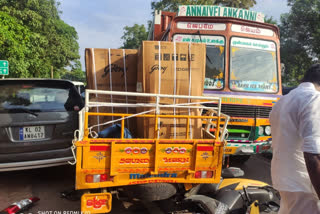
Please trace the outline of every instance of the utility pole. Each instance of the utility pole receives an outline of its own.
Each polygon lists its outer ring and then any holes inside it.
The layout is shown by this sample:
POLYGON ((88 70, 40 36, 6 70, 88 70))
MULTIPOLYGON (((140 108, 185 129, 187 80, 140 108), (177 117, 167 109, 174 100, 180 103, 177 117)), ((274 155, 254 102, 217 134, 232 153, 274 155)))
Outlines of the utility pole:
POLYGON ((53 80, 53 66, 51 66, 51 77, 53 80))

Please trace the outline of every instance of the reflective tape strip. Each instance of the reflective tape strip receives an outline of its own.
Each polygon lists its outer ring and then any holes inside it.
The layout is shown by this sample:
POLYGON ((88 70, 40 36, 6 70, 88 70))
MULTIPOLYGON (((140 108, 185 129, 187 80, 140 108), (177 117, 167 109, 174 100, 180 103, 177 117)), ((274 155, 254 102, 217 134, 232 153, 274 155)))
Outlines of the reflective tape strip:
MULTIPOLYGON (((95 57, 94 48, 90 49, 92 50, 92 63, 93 67, 94 79, 94 84, 95 90, 98 90, 97 85, 96 71, 95 62, 95 57)), ((97 118, 97 123, 100 124, 100 120, 99 116, 95 117, 97 118)), ((97 113, 99 113, 99 108, 97 105, 96 110, 97 108, 97 113)), ((100 132, 100 126, 98 126, 98 132, 100 132)), ((98 98, 98 96, 96 93, 96 98, 98 98)))
POLYGON ((248 142, 246 143, 251 142, 253 141, 245 140, 228 140, 228 142, 248 142))
POLYGON ((110 146, 90 146, 90 151, 109 151, 110 150, 110 146))
POLYGON ((197 151, 213 151, 214 149, 214 147, 212 146, 198 146, 197 149, 197 151))

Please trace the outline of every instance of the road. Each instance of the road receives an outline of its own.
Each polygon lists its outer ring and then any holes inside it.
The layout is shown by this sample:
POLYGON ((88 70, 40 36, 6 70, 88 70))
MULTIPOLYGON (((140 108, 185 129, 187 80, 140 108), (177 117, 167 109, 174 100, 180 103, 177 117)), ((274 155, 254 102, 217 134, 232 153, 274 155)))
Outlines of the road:
MULTIPOLYGON (((11 172, 0 172, 0 211, 12 203, 28 197, 35 196, 39 197, 40 201, 33 207, 24 213, 41 214, 80 214, 80 200, 72 201, 60 197, 60 192, 73 189, 75 174, 75 170, 73 166, 66 165, 57 167, 11 172)), ((260 180, 271 184, 270 171, 270 160, 258 155, 250 158, 242 167, 245 172, 245 177, 247 178, 260 180)), ((113 208, 111 213, 148 213, 147 208, 152 209, 147 205, 142 205, 136 204, 128 209, 126 209, 123 203, 117 200, 113 200, 113 208)))

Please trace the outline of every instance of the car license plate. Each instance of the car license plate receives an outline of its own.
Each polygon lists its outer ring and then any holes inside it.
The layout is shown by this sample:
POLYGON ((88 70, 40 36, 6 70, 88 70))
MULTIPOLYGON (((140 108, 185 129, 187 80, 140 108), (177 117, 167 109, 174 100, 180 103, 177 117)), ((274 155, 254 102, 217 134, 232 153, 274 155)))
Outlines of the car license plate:
POLYGON ((22 140, 31 140, 44 139, 45 137, 45 127, 43 126, 30 126, 26 127, 21 127, 19 130, 19 139, 22 140))

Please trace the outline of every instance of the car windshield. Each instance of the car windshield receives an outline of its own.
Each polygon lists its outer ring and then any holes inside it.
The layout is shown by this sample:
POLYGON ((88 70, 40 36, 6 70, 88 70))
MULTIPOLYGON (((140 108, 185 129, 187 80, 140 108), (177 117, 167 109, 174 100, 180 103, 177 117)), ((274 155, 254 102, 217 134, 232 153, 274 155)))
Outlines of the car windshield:
POLYGON ((66 111, 67 111, 66 105, 69 95, 69 89, 63 88, 51 88, 43 85, 39 86, 35 84, 24 83, 20 84, 14 83, 16 84, 6 84, 0 85, 0 112, 13 112, 20 113, 25 112, 29 113, 36 112, 66 111))
POLYGON ((236 91, 260 92, 267 93, 276 93, 278 89, 276 49, 275 43, 267 41, 233 37, 231 40, 231 52, 230 75, 230 89, 236 91))
POLYGON ((172 41, 183 42, 206 43, 206 67, 205 78, 204 89, 223 89, 224 87, 225 59, 225 41, 224 37, 220 36, 199 35, 195 34, 190 35, 182 34, 175 34, 172 41))

